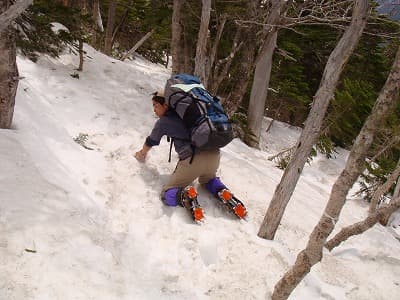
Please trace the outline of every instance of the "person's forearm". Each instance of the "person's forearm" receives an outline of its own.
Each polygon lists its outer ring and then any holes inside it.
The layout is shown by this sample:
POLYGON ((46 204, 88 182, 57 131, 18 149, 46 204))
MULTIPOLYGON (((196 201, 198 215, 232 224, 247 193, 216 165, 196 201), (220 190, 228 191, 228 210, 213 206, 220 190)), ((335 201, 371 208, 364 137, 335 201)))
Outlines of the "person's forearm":
POLYGON ((142 149, 139 151, 146 156, 148 152, 151 148, 151 147, 145 144, 143 144, 142 149))

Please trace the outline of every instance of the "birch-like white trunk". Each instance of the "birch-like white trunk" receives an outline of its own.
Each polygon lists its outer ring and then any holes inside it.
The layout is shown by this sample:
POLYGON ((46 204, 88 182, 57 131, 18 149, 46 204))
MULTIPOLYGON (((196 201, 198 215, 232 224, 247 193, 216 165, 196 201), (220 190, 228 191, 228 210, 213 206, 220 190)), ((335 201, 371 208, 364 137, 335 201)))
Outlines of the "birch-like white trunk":
POLYGON ((368 4, 368 0, 358 0, 354 3, 352 20, 350 26, 348 27, 328 59, 320 84, 320 86, 314 97, 313 104, 303 130, 298 140, 294 154, 285 170, 280 182, 276 189, 263 221, 258 234, 260 237, 272 240, 274 237, 285 210, 309 155, 319 136, 324 117, 330 101, 334 96, 334 92, 338 82, 341 73, 345 65, 357 44, 367 22, 368 4))
MULTIPOLYGON (((400 49, 399 47, 393 66, 382 90, 381 91, 370 115, 367 119, 355 141, 351 150, 345 167, 333 186, 329 200, 319 222, 311 234, 306 248, 299 253, 294 265, 281 279, 275 287, 272 297, 272 299, 286 299, 297 285, 309 272, 312 266, 319 262, 322 258, 322 251, 327 238, 333 230, 336 222, 345 203, 347 194, 360 175, 365 169, 366 164, 365 160, 368 152, 378 131, 399 100, 400 96, 400 49)), ((361 3, 364 8, 368 6, 367 0, 357 0, 353 11, 357 12, 357 5, 361 3)))
POLYGON ((263 120, 271 72, 272 64, 272 58, 276 47, 277 35, 278 30, 276 26, 279 22, 281 15, 281 9, 284 1, 278 0, 273 0, 271 8, 266 22, 271 25, 268 30, 262 49, 257 59, 254 76, 250 97, 248 112, 248 125, 252 135, 246 138, 246 143, 253 147, 258 147, 261 131, 262 120, 263 120))
POLYGON ((196 51, 195 63, 195 67, 194 74, 199 77, 203 84, 206 84, 206 67, 207 63, 206 60, 206 56, 208 40, 208 29, 210 20, 211 6, 211 0, 202 0, 202 10, 201 19, 198 36, 196 51))

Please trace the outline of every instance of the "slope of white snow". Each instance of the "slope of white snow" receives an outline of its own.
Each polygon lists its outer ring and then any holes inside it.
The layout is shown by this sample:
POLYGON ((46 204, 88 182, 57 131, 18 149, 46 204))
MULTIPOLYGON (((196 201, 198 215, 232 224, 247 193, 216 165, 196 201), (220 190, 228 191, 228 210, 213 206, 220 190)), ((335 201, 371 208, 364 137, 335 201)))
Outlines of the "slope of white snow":
MULTIPOLYGON (((19 74, 25 78, 20 81, 16 102, 13 130, 0 130, 0 299, 97 299, 268 299, 276 283, 294 261, 298 251, 303 249, 327 202, 332 184, 343 167, 348 152, 342 150, 334 161, 318 156, 304 171, 287 209, 274 241, 267 241, 256 237, 259 227, 282 172, 267 158, 294 143, 300 130, 275 121, 269 133, 263 132, 262 151, 250 148, 237 139, 223 149, 219 176, 249 208, 248 221, 239 221, 219 207, 208 192, 199 186, 200 200, 206 214, 206 222, 201 226, 193 224, 185 209, 164 206, 159 199, 160 188, 174 168, 177 157, 173 155, 173 163, 168 163, 169 144, 164 140, 159 147, 152 149, 145 165, 136 161, 131 155, 140 148, 156 120, 151 108, 150 93, 163 87, 170 71, 141 59, 129 62, 120 62, 86 47, 88 57, 78 79, 72 77, 79 58, 67 53, 56 59, 42 57, 37 64, 18 56, 19 74), (86 148, 73 141, 79 137, 86 148)), ((400 295, 400 243, 387 228, 377 225, 360 236, 352 237, 331 253, 325 250, 323 261, 317 265, 293 293, 291 299, 397 299, 400 295)), ((363 219, 367 214, 367 205, 359 200, 349 198, 335 230, 363 219)))

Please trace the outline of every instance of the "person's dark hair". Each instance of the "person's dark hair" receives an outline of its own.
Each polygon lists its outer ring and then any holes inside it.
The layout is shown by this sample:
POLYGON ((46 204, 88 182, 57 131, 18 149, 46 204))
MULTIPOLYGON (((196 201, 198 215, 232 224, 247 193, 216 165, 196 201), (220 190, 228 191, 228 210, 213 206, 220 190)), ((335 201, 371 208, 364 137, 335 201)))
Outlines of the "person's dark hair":
POLYGON ((165 104, 165 97, 161 94, 163 93, 157 92, 155 92, 151 95, 153 95, 152 100, 163 105, 165 104))

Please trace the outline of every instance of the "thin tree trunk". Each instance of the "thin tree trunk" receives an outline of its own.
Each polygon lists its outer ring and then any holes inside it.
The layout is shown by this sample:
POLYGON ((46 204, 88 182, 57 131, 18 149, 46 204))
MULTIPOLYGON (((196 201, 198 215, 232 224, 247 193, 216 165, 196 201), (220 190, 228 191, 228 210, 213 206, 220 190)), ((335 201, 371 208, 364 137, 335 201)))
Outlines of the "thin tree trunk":
POLYGON ((209 90, 212 83, 214 78, 212 73, 211 70, 214 66, 215 60, 216 62, 217 52, 218 48, 227 19, 227 15, 223 15, 221 21, 218 26, 217 34, 210 52, 209 59, 209 60, 206 67, 206 72, 207 80, 206 78, 207 84, 207 88, 208 86, 209 90))
MULTIPOLYGON (((237 64, 238 68, 235 85, 233 87, 230 93, 225 100, 224 105, 225 110, 228 116, 232 116, 241 104, 248 87, 254 68, 257 44, 257 31, 255 25, 249 25, 249 26, 237 29, 241 32, 241 39, 244 45, 241 55, 239 57, 239 61, 237 64)), ((247 3, 247 10, 249 13, 249 19, 255 19, 257 14, 259 11, 258 1, 252 0, 247 3)))
POLYGON ((192 59, 192 55, 193 51, 192 46, 191 36, 184 31, 183 34, 183 40, 182 38, 183 44, 183 51, 182 56, 183 54, 183 65, 181 66, 184 68, 180 71, 189 74, 193 73, 193 68, 192 64, 193 60, 192 59))
POLYGON ((6 7, 7 7, 7 9, 3 9, 1 14, 0 17, 0 32, 5 31, 14 19, 15 19, 29 7, 33 2, 33 0, 22 0, 18 1, 9 7, 6 6, 7 1, 1 1, 4 3, 0 3, 0 9, 2 7, 1 6, 6 7))
POLYGON ((294 190, 308 156, 320 133, 324 117, 330 101, 334 96, 334 92, 341 73, 344 67, 360 38, 367 21, 368 7, 368 0, 356 0, 353 9, 353 15, 351 23, 329 57, 321 81, 320 86, 314 98, 313 104, 303 130, 298 140, 295 152, 286 169, 276 190, 269 206, 258 234, 261 238, 273 239, 287 205, 294 190))
POLYGON ((115 19, 116 5, 116 1, 114 0, 115 1, 110 1, 108 12, 108 16, 107 23, 105 40, 104 53, 107 55, 111 55, 112 49, 112 37, 115 19))
POLYGON ((112 45, 114 44, 117 34, 118 33, 120 29, 126 21, 128 17, 130 8, 133 4, 133 0, 131 0, 128 4, 122 17, 121 20, 115 28, 114 27, 112 38, 112 45))
POLYGON ((130 56, 152 35, 154 31, 154 29, 153 29, 144 36, 128 51, 121 59, 121 61, 123 61, 129 56, 130 56))
MULTIPOLYGON (((345 203, 348 192, 356 181, 365 168, 365 160, 370 147, 379 128, 394 108, 400 96, 400 48, 399 48, 392 68, 383 88, 380 93, 370 115, 367 119, 355 141, 350 153, 344 169, 333 186, 329 200, 319 222, 311 234, 306 248, 298 254, 295 264, 281 279, 275 287, 272 297, 272 299, 286 299, 298 284, 311 269, 312 266, 319 262, 322 258, 322 251, 327 238, 334 228, 335 224, 339 217, 341 210, 345 203)), ((368 7, 368 0, 356 0, 353 14, 362 15, 361 11, 368 7), (359 5, 364 9, 359 10, 359 5)))
POLYGON ((390 175, 385 183, 380 186, 376 190, 373 194, 370 205, 369 209, 369 213, 373 213, 377 208, 380 198, 391 188, 393 184, 395 184, 400 175, 400 160, 399 160, 394 171, 390 175))
POLYGON ((80 71, 84 70, 83 69, 84 57, 83 45, 83 41, 80 39, 79 38, 78 44, 79 60, 79 66, 77 70, 80 71))
POLYGON ((350 237, 361 234, 371 228, 382 219, 387 219, 388 215, 389 216, 399 208, 400 208, 400 198, 397 198, 390 201, 389 205, 385 205, 376 210, 370 214, 368 216, 365 220, 356 223, 351 225, 344 228, 337 234, 325 244, 325 248, 327 248, 330 252, 334 248, 338 246, 345 241, 350 237))
POLYGON ((261 131, 262 122, 265 112, 265 106, 271 71, 273 54, 276 47, 277 35, 278 30, 276 26, 279 22, 281 15, 281 9, 284 1, 280 0, 273 0, 270 12, 267 19, 267 24, 271 25, 266 36, 263 46, 258 56, 254 76, 251 92, 248 113, 248 123, 251 134, 244 140, 247 144, 253 147, 258 147, 261 131))
MULTIPOLYGON (((391 216, 394 213, 392 212, 391 212, 386 215, 385 215, 379 219, 379 223, 384 226, 386 226, 389 224, 391 216)), ((392 197, 392 199, 394 199, 400 197, 400 177, 399 177, 396 184, 392 197)))
POLYGON ((183 58, 184 58, 182 49, 181 44, 182 32, 181 19, 181 15, 183 0, 174 0, 173 3, 172 26, 171 52, 172 60, 172 73, 175 74, 179 73, 183 71, 183 58))
POLYGON ((397 182, 393 195, 394 197, 399 196, 400 196, 400 177, 399 179, 398 177, 397 182))
POLYGON ((235 36, 230 54, 225 58, 220 60, 216 63, 214 71, 213 80, 208 87, 210 91, 215 94, 217 93, 217 90, 220 85, 227 75, 233 60, 237 52, 242 48, 243 42, 238 43, 241 37, 241 32, 242 31, 238 30, 235 35, 235 36), (221 68, 222 66, 222 70, 220 70, 221 68))
POLYGON ((207 60, 206 56, 208 40, 208 30, 210 18, 211 10, 211 0, 202 0, 202 8, 201 21, 198 36, 196 51, 195 63, 195 67, 194 74, 199 77, 202 83, 206 85, 206 70, 207 60))
POLYGON ((96 47, 97 39, 97 30, 99 30, 101 32, 105 31, 104 30, 101 16, 100 9, 99 0, 94 0, 93 3, 92 17, 94 22, 93 25, 92 31, 91 44, 95 47, 96 47))

